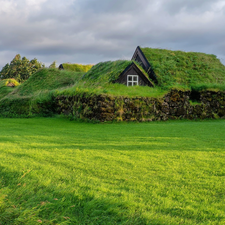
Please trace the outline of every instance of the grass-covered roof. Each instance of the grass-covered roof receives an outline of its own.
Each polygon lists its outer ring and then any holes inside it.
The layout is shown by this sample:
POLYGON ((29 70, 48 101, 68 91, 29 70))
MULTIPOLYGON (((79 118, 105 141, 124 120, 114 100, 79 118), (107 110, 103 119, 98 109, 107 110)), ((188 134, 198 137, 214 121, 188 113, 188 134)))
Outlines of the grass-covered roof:
POLYGON ((89 71, 92 67, 94 65, 88 65, 76 64, 64 63, 62 64, 64 69, 69 71, 80 72, 85 72, 89 71))
POLYGON ((55 69, 44 68, 39 70, 35 73, 26 81, 19 86, 15 92, 15 94, 22 95, 22 96, 27 95, 31 95, 35 93, 35 92, 39 92, 48 90, 48 91, 73 85, 80 80, 84 73, 74 72, 55 69))
POLYGON ((162 49, 145 48, 141 48, 146 58, 152 67, 157 77, 158 83, 161 86, 171 86, 177 84, 186 85, 202 83, 213 83, 218 84, 225 83, 225 67, 215 55, 193 52, 174 51, 162 49))
POLYGON ((148 74, 143 70, 143 69, 140 65, 135 62, 126 60, 116 60, 118 61, 113 61, 101 62, 92 67, 91 70, 90 70, 85 74, 83 79, 96 81, 101 82, 113 82, 117 80, 122 72, 129 66, 133 63, 137 64, 136 65, 149 80, 148 74))

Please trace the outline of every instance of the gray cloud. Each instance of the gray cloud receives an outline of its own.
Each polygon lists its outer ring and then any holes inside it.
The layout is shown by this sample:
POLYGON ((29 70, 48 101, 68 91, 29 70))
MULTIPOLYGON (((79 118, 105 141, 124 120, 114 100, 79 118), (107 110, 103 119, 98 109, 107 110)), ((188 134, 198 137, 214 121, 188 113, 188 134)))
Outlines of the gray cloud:
POLYGON ((178 50, 203 52, 217 55, 225 65, 225 47, 223 23, 225 19, 225 4, 223 0, 150 0, 125 0, 121 1, 117 0, 69 0, 65 1, 57 0, 10 0, 12 1, 1 1, 0 16, 0 69, 18 53, 30 59, 35 57, 48 65, 55 60, 59 63, 63 62, 86 63, 96 63, 100 61, 120 59, 130 59, 137 45, 178 50))
POLYGON ((191 14, 200 13, 200 14, 205 12, 210 11, 213 9, 214 5, 220 2, 220 0, 187 0, 164 0, 163 3, 163 7, 165 12, 168 12, 172 14, 172 15, 182 12, 180 11, 184 11, 187 12, 191 14))

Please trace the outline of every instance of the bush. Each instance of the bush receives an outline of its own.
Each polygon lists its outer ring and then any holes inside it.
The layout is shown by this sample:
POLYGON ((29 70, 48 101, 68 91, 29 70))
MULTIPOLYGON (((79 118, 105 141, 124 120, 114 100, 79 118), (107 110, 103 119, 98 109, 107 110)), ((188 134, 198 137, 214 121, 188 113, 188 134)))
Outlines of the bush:
POLYGON ((35 72, 39 69, 44 67, 44 65, 42 63, 38 62, 36 58, 29 61, 26 57, 23 57, 21 60, 21 57, 18 53, 11 62, 10 64, 7 63, 2 69, 0 72, 0 78, 3 79, 13 78, 20 82, 24 82, 26 80, 35 72))
POLYGON ((5 80, 1 80, 0 83, 0 88, 9 86, 14 87, 19 85, 21 84, 14 79, 3 79, 5 80))

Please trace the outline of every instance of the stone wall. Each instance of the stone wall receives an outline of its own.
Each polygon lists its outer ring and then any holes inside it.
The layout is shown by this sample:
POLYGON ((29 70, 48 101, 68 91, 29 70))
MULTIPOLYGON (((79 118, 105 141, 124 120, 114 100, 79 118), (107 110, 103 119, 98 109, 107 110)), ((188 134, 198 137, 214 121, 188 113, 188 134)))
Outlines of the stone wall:
POLYGON ((104 122, 105 121, 152 121, 157 120, 180 119, 194 119, 217 118, 225 117, 225 92, 204 91, 200 92, 182 91, 174 89, 172 90, 162 98, 136 97, 131 98, 127 97, 121 97, 102 95, 97 95, 89 96, 86 94, 80 94, 73 96, 59 96, 56 98, 57 112, 74 117, 75 118, 86 119, 104 122))

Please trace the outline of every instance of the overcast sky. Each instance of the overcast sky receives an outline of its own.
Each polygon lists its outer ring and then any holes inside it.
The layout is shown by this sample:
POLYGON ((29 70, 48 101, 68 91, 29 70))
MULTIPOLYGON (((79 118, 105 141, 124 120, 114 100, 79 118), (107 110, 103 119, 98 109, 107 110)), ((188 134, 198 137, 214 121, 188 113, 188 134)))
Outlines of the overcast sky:
POLYGON ((58 64, 65 62, 88 64, 93 64, 103 61, 122 59, 131 59, 136 46, 188 51, 202 52, 216 55, 225 65, 225 0, 0 0, 0 69, 12 60, 17 53, 30 59, 36 58, 47 66, 51 63, 56 60, 58 64))

